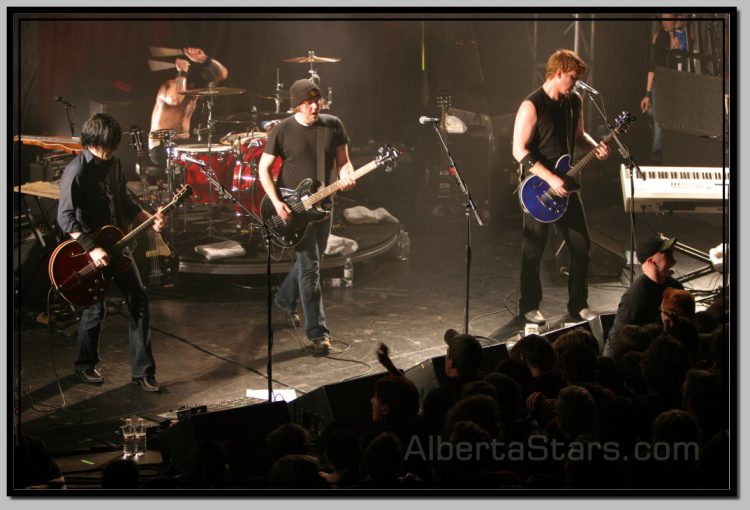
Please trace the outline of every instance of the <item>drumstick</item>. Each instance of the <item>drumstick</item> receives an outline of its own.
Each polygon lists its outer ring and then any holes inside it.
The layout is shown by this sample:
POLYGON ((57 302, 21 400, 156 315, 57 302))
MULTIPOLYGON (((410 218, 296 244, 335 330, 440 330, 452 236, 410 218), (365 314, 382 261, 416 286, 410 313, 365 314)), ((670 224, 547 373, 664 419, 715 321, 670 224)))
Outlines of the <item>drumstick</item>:
POLYGON ((152 56, 157 58, 168 57, 174 57, 183 55, 182 49, 169 48, 165 47, 155 47, 151 46, 149 49, 152 56))
POLYGON ((148 65, 151 71, 159 71, 171 69, 177 68, 174 62, 165 62, 149 59, 148 61, 148 65))

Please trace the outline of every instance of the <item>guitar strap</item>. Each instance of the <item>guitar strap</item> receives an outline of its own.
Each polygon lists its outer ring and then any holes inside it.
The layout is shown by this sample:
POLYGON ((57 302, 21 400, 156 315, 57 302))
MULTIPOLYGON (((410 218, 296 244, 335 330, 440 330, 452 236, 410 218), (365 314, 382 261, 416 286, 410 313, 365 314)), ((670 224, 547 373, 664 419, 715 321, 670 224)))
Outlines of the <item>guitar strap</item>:
POLYGON ((316 143, 317 165, 317 180, 324 185, 326 185, 325 150, 326 127, 319 121, 316 125, 316 143))

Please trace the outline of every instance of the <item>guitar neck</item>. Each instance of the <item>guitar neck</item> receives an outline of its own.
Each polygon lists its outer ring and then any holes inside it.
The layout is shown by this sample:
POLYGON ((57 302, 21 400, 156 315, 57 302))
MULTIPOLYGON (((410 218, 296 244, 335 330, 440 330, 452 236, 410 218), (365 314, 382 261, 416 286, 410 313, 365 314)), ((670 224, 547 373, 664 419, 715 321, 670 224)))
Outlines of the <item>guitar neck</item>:
MULTIPOLYGON (((113 246, 115 250, 122 250, 143 233, 152 226, 156 219, 154 214, 131 231, 113 246)), ((161 209, 161 213, 167 213, 179 202, 176 198, 161 209)))
MULTIPOLYGON (((566 173, 571 177, 576 177, 578 173, 594 159, 595 157, 596 148, 594 148, 584 157, 566 173)), ((612 132, 611 132, 601 140, 606 143, 607 143, 614 137, 616 133, 619 134, 619 130, 617 128, 612 132)))
MULTIPOLYGON (((312 205, 321 201, 333 194, 341 190, 341 181, 336 181, 308 197, 303 203, 312 205)), ((380 162, 379 160, 374 160, 358 169, 351 176, 356 180, 367 174, 375 169, 379 166, 380 162)))

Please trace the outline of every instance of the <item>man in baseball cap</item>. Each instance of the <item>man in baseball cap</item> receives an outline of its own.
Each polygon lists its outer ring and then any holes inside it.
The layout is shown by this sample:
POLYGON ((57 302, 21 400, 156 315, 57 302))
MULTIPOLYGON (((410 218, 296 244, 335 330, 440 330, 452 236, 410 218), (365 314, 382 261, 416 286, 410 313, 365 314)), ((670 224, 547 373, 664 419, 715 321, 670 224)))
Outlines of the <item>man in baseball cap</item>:
MULTIPOLYGON (((292 221, 295 213, 282 197, 280 189, 295 190, 308 180, 321 181, 324 186, 337 181, 344 192, 355 185, 354 170, 348 153, 349 140, 343 123, 338 117, 321 113, 321 96, 319 87, 309 79, 301 79, 294 82, 290 88, 290 104, 295 113, 280 122, 270 133, 259 163, 259 173, 261 184, 277 215, 285 224, 292 221), (277 182, 272 178, 271 167, 278 156, 284 159, 277 182)), ((284 315, 288 323, 297 328, 302 322, 297 311, 299 304, 304 315, 304 329, 309 342, 307 346, 313 353, 322 354, 328 353, 332 345, 332 336, 327 324, 320 281, 320 264, 331 228, 331 213, 321 220, 309 222, 305 236, 294 248, 296 260, 275 295, 274 302, 284 315)))
POLYGON ((664 290, 669 287, 683 289, 682 284, 671 276, 671 269, 675 264, 673 253, 673 247, 677 238, 663 238, 659 236, 648 236, 639 240, 636 247, 636 254, 641 265, 642 274, 634 280, 629 288, 623 295, 618 306, 617 312, 604 349, 604 356, 612 354, 617 335, 623 326, 631 324, 638 325, 643 325, 652 323, 661 324, 661 318, 660 307, 664 290))

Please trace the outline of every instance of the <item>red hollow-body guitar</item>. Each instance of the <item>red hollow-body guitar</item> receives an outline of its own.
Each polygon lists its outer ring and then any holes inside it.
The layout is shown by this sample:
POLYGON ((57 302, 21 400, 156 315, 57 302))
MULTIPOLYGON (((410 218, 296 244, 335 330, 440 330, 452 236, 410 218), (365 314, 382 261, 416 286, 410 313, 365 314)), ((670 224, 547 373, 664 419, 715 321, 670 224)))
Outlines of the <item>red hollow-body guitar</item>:
MULTIPOLYGON (((156 219, 152 216, 126 235, 117 227, 110 225, 104 226, 95 233, 94 240, 98 246, 105 250, 110 258, 110 263, 102 268, 96 267, 90 256, 76 240, 69 240, 60 244, 51 255, 48 270, 51 283, 58 293, 67 301, 76 307, 87 307, 100 302, 104 299, 114 276, 129 269, 133 263, 130 257, 123 253, 124 249, 151 226, 156 219)), ((160 209, 163 213, 168 212, 192 193, 190 185, 185 185, 176 191, 172 201, 160 209)))

